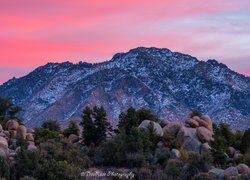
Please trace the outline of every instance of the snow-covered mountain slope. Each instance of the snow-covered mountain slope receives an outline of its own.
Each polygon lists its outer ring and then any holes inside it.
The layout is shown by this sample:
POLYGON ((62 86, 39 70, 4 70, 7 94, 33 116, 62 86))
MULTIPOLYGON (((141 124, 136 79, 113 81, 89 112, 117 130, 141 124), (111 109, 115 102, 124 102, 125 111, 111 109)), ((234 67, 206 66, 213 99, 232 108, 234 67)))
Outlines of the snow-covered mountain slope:
POLYGON ((0 96, 13 96, 16 103, 21 105, 25 110, 22 115, 29 126, 35 126, 47 119, 56 119, 65 124, 68 120, 73 118, 78 119, 84 106, 103 105, 107 111, 111 121, 116 122, 120 113, 131 106, 136 108, 147 107, 151 109, 164 120, 185 120, 189 112, 194 109, 198 110, 209 115, 216 121, 226 121, 232 124, 233 128, 245 128, 250 127, 250 78, 237 73, 231 70, 225 65, 217 62, 216 60, 200 61, 191 56, 171 51, 167 49, 151 48, 140 47, 125 53, 117 53, 111 60, 102 63, 94 64, 83 63, 73 64, 68 62, 62 63, 49 63, 44 66, 38 68, 26 76, 18 79, 13 79, 0 86, 0 96))

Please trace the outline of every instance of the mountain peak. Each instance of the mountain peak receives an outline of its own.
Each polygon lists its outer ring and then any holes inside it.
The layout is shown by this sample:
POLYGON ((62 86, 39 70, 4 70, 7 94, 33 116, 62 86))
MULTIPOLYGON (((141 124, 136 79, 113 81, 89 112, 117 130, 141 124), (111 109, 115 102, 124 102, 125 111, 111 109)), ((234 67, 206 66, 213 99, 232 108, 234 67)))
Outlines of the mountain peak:
POLYGON ((189 61, 192 63, 190 64, 198 63, 198 59, 190 55, 177 52, 173 52, 170 50, 166 48, 146 47, 138 47, 133 49, 132 49, 127 52, 123 53, 119 53, 115 54, 111 60, 112 61, 127 60, 125 61, 140 60, 150 60, 148 59, 154 60, 156 59, 161 61, 163 62, 167 62, 171 64, 171 61, 174 65, 176 63, 180 65, 180 64, 184 63, 185 64, 189 61))
POLYGON ((38 68, 26 76, 11 81, 0 86, 0 96, 8 97, 13 96, 16 103, 22 106, 26 111, 23 112, 23 116, 29 126, 40 125, 45 119, 56 119, 65 125, 70 118, 79 119, 83 107, 87 105, 92 106, 103 106, 109 112, 108 116, 111 121, 116 122, 120 113, 131 106, 138 108, 144 107, 152 109, 155 113, 159 114, 160 118, 170 120, 184 120, 186 116, 192 109, 196 109, 218 121, 222 119, 233 124, 232 126, 236 128, 245 128, 250 125, 248 121, 250 117, 250 80, 238 74, 223 66, 215 60, 208 60, 207 62, 199 61, 195 58, 189 55, 171 51, 165 48, 145 47, 139 47, 124 53, 118 53, 109 61, 102 63, 93 64, 82 62, 75 64, 69 62, 59 63, 49 63, 38 68))

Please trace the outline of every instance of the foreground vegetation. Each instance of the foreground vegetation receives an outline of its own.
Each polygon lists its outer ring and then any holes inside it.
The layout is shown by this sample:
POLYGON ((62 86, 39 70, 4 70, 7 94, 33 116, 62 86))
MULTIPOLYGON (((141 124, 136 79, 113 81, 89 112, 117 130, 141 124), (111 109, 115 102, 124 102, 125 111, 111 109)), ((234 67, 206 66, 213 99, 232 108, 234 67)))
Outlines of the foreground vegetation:
MULTIPOLYGON (((37 150, 33 151, 28 150, 28 140, 19 140, 17 153, 14 160, 11 160, 0 156, 0 177, 7 179, 45 179, 49 180, 74 179, 85 179, 80 175, 83 172, 94 167, 105 171, 105 168, 114 167, 119 171, 124 171, 128 170, 134 173, 136 179, 214 179, 208 173, 212 168, 225 169, 243 163, 250 166, 250 129, 243 132, 239 131, 233 132, 228 124, 222 123, 217 125, 213 124, 214 141, 209 142, 211 149, 210 151, 201 153, 189 152, 183 148, 177 139, 177 135, 171 135, 165 132, 163 136, 159 136, 154 126, 154 122, 164 127, 166 123, 161 121, 153 112, 147 109, 141 109, 137 110, 131 107, 127 111, 120 114, 117 128, 113 129, 109 123, 106 113, 103 107, 84 107, 79 125, 77 121, 71 120, 67 128, 64 130, 56 120, 52 120, 44 121, 41 127, 35 128, 34 137, 37 150), (145 119, 152 120, 146 128, 138 128, 145 119), (240 151, 238 158, 232 159, 232 151, 236 151, 240 151)), ((0 118, 2 126, 5 127, 6 123, 9 119, 15 119, 21 123, 21 119, 15 116, 22 109, 5 100, 0 98, 0 118)), ((236 178, 242 179, 250 179, 249 173, 247 171, 236 178)), ((200 116, 199 112, 192 112, 190 116, 200 116)))

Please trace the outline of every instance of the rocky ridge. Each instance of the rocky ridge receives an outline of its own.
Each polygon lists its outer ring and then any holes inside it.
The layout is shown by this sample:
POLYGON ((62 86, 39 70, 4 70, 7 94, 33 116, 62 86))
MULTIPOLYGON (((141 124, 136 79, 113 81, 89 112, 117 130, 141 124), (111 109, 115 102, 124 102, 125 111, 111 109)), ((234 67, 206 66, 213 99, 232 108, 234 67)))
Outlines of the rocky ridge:
POLYGON ((164 120, 177 121, 183 121, 187 113, 195 109, 210 116, 217 122, 221 120, 231 124, 233 128, 245 129, 249 127, 250 111, 250 78, 237 73, 229 69, 226 65, 219 63, 215 60, 201 61, 192 56, 171 51, 167 49, 138 47, 126 53, 118 53, 109 61, 95 64, 83 63, 73 64, 69 62, 61 63, 49 63, 38 68, 26 76, 16 79, 12 79, 0 86, 0 96, 8 97, 13 96, 15 103, 21 105, 25 110, 22 115, 25 122, 28 126, 32 126, 41 125, 42 121, 49 119, 57 119, 62 124, 66 125, 69 119, 79 119, 82 110, 84 106, 102 105, 106 110, 111 121, 116 124, 119 115, 122 111, 126 111, 130 106, 137 108, 146 107, 151 109, 164 120))

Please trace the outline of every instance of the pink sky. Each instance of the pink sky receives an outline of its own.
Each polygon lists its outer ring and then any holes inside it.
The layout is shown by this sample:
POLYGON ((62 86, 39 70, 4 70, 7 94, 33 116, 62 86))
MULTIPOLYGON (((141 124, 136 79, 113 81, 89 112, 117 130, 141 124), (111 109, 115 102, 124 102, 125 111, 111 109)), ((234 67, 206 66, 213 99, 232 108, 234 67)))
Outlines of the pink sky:
POLYGON ((80 61, 95 62, 99 62, 110 59, 116 52, 124 52, 139 46, 167 48, 173 51, 177 51, 189 54, 202 60, 215 59, 227 65, 232 69, 246 75, 250 76, 250 0, 178 0, 174 1, 170 0, 104 0, 21 0, 0 0, 0 84, 6 81, 14 76, 19 77, 25 75, 38 66, 46 64, 48 62, 60 62, 67 61, 76 62, 80 61))

